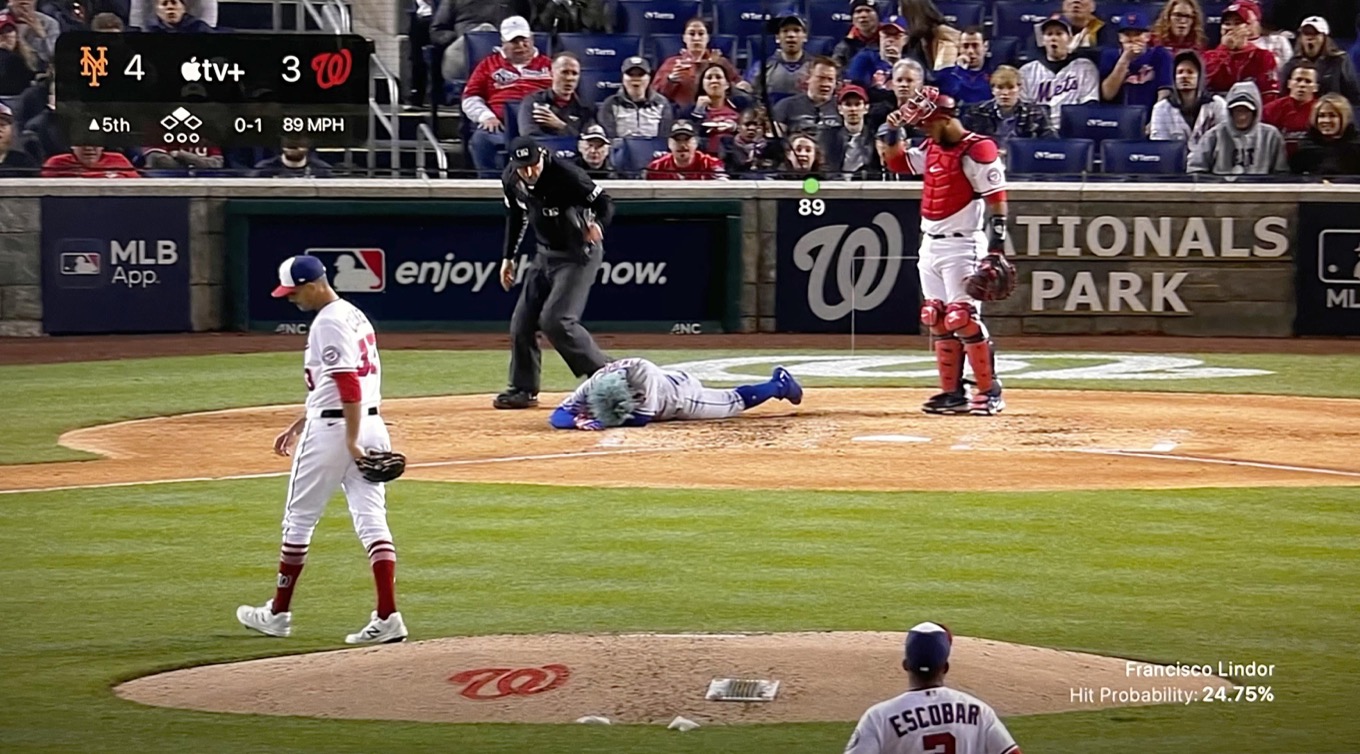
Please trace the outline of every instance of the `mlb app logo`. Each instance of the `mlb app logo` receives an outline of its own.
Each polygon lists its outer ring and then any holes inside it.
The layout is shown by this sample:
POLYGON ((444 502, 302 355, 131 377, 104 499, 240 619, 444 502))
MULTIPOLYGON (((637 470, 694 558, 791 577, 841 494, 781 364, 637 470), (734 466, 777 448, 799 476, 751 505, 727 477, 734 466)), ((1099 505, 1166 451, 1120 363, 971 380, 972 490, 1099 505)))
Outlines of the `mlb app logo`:
POLYGON ((386 285, 386 276, 385 253, 382 249, 332 248, 315 248, 306 250, 305 254, 318 257, 326 264, 331 273, 332 286, 338 293, 375 293, 384 292, 386 285))
POLYGON ((101 271, 101 256, 96 252, 67 252, 60 255, 60 270, 62 275, 89 275, 98 276, 101 271))
POLYGON ((1360 284, 1360 230, 1326 230, 1319 233, 1318 246, 1318 277, 1324 283, 1354 285, 1360 284))

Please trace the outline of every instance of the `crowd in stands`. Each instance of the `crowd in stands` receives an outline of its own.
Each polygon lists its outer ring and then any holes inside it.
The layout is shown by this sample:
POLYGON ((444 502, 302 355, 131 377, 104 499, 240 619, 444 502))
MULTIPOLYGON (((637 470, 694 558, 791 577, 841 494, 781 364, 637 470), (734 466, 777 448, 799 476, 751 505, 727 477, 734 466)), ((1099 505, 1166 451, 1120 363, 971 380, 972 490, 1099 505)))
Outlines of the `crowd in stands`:
MULTIPOLYGON (((1128 2, 1102 9, 1092 0, 688 0, 416 0, 411 12, 410 106, 436 99, 461 113, 468 174, 495 179, 503 170, 505 144, 517 134, 533 134, 598 177, 705 179, 760 177, 884 180, 880 142, 893 128, 909 139, 921 138, 893 115, 920 86, 933 85, 955 98, 965 127, 995 137, 1014 172, 1198 173, 1210 176, 1360 175, 1354 108, 1360 102, 1359 43, 1349 44, 1358 0, 1271 0, 1128 2)), ((216 33, 218 0, 0 0, 0 176, 212 175, 230 161, 218 148, 110 150, 69 142, 55 120, 51 65, 56 39, 72 30, 216 33)), ((323 177, 340 173, 301 141, 293 140, 246 163, 262 176, 323 177)))

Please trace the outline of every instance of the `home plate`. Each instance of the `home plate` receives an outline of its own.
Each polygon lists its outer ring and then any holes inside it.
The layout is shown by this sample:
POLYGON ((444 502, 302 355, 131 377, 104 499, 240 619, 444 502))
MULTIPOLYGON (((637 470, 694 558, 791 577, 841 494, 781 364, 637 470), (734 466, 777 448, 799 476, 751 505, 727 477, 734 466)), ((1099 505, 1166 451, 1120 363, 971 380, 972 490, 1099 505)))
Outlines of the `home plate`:
POLYGON ((881 435, 859 436, 852 438, 852 442, 877 442, 900 443, 921 443, 930 442, 931 438, 919 436, 905 435, 897 435, 881 435))

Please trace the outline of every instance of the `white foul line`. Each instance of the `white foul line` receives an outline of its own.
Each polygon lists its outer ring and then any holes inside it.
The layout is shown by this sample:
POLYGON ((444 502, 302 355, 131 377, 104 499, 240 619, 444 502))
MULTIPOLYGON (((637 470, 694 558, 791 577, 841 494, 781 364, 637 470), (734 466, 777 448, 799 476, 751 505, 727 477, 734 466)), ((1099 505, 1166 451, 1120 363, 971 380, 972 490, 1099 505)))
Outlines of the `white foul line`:
MULTIPOLYGON (((288 476, 290 472, 282 471, 212 477, 197 477, 135 481, 113 482, 4 490, 0 490, 0 495, 109 488, 201 482, 234 481, 288 476)), ((665 452, 675 451, 679 448, 661 447, 657 448, 638 448, 559 453, 417 463, 407 465, 410 469, 488 464, 584 457, 665 452)))
POLYGON ((1060 452, 1070 452, 1122 456, 1127 457, 1146 458, 1248 467, 1287 471, 1335 475, 1360 478, 1360 472, 1343 470, 1239 460, 1139 451, 1104 449, 1056 449, 1060 452))

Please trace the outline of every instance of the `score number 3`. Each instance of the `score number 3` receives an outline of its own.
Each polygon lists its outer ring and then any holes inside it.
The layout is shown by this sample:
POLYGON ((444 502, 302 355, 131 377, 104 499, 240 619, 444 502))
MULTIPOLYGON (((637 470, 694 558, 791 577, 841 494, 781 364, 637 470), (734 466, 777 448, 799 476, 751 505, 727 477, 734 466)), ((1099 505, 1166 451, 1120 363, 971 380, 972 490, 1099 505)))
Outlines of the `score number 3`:
POLYGON ((300 60, 297 56, 289 55, 284 57, 282 63, 285 69, 282 75, 283 80, 287 83, 296 83, 301 79, 300 66, 300 60))

